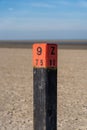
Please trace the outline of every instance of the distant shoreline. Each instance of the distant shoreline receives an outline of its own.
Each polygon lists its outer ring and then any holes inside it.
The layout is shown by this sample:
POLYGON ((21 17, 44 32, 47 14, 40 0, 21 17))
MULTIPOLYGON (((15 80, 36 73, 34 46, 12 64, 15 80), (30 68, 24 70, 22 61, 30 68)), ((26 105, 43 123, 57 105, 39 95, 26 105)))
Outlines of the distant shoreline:
POLYGON ((13 40, 6 40, 8 41, 4 40, 1 40, 0 43, 0 48, 32 48, 32 45, 35 43, 40 43, 44 42, 51 43, 55 43, 59 45, 59 49, 87 49, 87 40, 28 40, 30 41, 26 40, 24 40, 20 41, 22 40, 19 40, 15 41, 17 40, 11 41, 13 40))

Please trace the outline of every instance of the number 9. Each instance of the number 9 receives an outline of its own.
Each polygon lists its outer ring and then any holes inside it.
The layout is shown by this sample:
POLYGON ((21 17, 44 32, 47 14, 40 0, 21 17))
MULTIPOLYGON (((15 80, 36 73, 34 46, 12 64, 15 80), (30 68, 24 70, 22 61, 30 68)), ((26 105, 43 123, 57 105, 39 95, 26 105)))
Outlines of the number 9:
POLYGON ((37 49, 37 55, 41 55, 42 53, 42 49, 43 48, 39 47, 37 49))

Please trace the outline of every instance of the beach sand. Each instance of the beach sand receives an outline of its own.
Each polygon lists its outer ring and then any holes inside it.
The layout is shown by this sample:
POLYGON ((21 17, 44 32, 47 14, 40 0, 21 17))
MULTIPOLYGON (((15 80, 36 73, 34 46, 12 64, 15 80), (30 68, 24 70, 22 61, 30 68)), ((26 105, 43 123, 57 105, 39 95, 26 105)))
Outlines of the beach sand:
MULTIPOLYGON (((22 49, 24 48, 0 48, 0 130, 33 130, 33 77, 32 58, 32 49, 28 48, 22 49)), ((58 107, 57 112, 58 112, 57 116, 58 122, 57 126, 58 130, 87 130, 87 50, 83 49, 59 49, 58 54, 58 103, 58 107)))

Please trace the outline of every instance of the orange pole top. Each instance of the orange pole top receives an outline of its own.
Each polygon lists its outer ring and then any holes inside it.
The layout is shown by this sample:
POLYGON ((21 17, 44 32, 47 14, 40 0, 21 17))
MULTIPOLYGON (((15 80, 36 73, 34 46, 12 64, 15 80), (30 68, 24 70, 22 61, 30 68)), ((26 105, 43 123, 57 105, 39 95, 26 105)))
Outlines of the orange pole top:
POLYGON ((43 43, 35 43, 33 46, 33 67, 38 68, 57 68, 57 44, 53 44, 43 43))

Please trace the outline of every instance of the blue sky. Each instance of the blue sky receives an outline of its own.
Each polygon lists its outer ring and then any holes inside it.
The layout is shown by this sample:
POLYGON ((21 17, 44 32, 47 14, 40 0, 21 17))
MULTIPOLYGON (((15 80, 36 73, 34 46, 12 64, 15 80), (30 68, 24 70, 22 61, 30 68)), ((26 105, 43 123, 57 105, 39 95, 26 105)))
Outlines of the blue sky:
POLYGON ((0 39, 5 40, 19 40, 38 39, 87 39, 87 0, 44 0, 45 1, 37 0, 0 0, 0 39))

